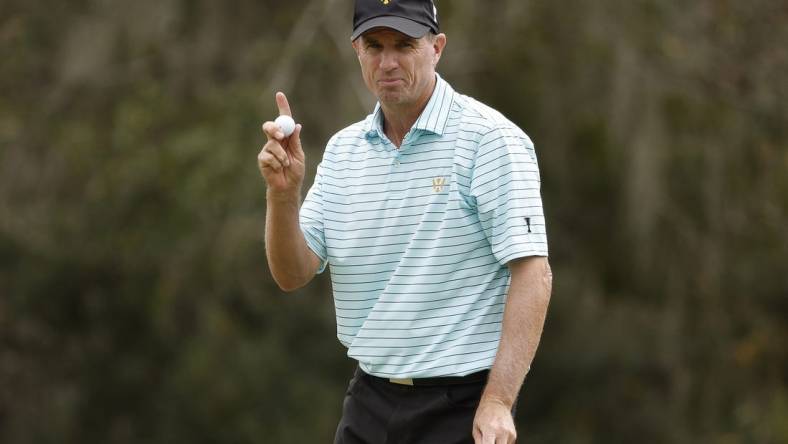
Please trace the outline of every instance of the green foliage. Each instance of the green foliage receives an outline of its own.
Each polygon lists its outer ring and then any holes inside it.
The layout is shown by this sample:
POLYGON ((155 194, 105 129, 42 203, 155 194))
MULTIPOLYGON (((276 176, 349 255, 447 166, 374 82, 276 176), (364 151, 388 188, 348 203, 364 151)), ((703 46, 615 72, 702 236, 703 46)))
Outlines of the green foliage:
MULTIPOLYGON (((292 296, 281 293, 268 273, 263 246, 264 188, 255 157, 264 142, 259 124, 275 115, 273 91, 284 89, 303 128, 309 176, 332 132, 364 116, 370 107, 349 42, 350 2, 197 1, 11 2, 0 5, 0 225, 0 443, 330 442, 353 365, 336 339, 330 284, 325 274, 292 296)), ((492 15, 486 2, 437 1, 449 44, 438 71, 458 89, 501 110, 534 138, 541 168, 556 286, 543 341, 518 407, 519 434, 528 442, 594 443, 665 442, 775 443, 788 441, 788 323, 788 240, 784 226, 788 216, 787 56, 788 16, 779 2, 574 1, 550 2, 501 1, 492 15)))

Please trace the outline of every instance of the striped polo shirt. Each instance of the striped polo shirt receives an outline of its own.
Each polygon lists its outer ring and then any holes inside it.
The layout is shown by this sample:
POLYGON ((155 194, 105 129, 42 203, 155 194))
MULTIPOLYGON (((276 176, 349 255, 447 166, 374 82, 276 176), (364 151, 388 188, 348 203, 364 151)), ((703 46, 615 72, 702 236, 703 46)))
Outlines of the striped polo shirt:
POLYGON ((322 261, 320 272, 329 264, 336 312, 338 338, 364 371, 375 376, 408 378, 446 376, 460 376, 491 367, 498 347, 510 275, 506 262, 524 256, 547 256, 547 241, 540 192, 540 178, 533 144, 526 134, 500 113, 471 98, 455 92, 441 76, 424 111, 407 134, 399 149, 388 140, 382 128, 382 112, 379 103, 367 118, 340 131, 329 140, 313 184, 300 210, 300 224, 308 245, 322 261))

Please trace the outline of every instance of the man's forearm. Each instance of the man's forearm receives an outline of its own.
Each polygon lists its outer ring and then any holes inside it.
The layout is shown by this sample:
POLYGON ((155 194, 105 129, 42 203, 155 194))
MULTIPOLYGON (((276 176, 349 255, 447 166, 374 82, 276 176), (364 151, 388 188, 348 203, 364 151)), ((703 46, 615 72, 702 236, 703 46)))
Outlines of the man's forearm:
POLYGON ((499 402, 511 409, 536 352, 542 332, 552 287, 552 275, 547 258, 533 257, 514 261, 510 265, 512 278, 504 313, 501 338, 495 361, 489 376, 482 400, 499 402))
POLYGON ((309 282, 315 274, 318 260, 307 245, 299 224, 299 209, 301 198, 299 193, 288 195, 277 194, 267 191, 267 204, 265 234, 266 254, 270 270, 276 282, 283 290, 288 291, 299 288, 309 282))

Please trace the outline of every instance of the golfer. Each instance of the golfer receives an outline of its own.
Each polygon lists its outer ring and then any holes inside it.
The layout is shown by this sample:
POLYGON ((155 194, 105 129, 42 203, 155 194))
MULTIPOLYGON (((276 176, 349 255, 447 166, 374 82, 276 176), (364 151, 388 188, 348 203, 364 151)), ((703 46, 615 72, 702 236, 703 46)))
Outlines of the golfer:
MULTIPOLYGON (((518 394, 539 343, 551 290, 551 276, 536 154, 528 136, 498 112, 456 91, 435 71, 448 40, 440 31, 437 11, 431 0, 356 0, 351 38, 365 84, 378 101, 370 116, 336 133, 328 142, 312 186, 302 203, 301 192, 306 169, 299 124, 288 138, 273 121, 262 124, 267 141, 258 156, 259 169, 267 185, 266 251, 271 273, 283 291, 298 289, 329 266, 336 312, 338 338, 358 365, 347 391, 334 443, 464 443, 489 444, 514 443, 516 436, 513 414, 518 394)), ((276 93, 280 114, 292 115, 285 94, 276 93)))

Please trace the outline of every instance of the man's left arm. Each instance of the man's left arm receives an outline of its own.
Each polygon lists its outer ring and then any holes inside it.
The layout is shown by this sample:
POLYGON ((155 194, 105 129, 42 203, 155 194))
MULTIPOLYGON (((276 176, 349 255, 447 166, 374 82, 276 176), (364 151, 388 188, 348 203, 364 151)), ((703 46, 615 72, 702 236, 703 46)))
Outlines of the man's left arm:
POLYGON ((535 355, 542 332, 552 287, 552 273, 546 257, 533 256, 514 260, 508 263, 511 274, 511 282, 504 311, 501 337, 496 357, 474 419, 473 434, 476 444, 484 444, 515 443, 516 432, 511 411, 527 372, 535 355))

